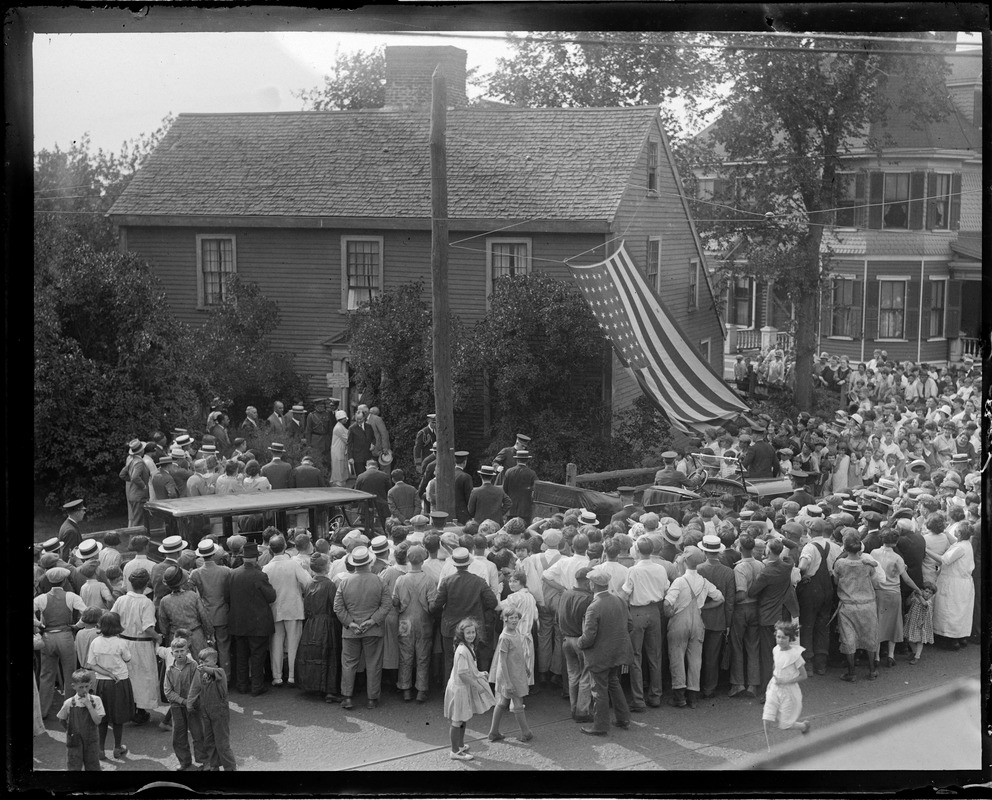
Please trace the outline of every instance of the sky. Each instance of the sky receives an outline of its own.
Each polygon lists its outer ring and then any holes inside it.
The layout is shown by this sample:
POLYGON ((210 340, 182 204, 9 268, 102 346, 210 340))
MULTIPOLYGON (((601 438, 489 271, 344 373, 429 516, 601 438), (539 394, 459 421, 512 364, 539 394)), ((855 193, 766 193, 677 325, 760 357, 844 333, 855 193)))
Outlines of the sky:
POLYGON ((187 112, 261 112, 301 110, 302 104, 292 93, 322 85, 338 51, 369 50, 379 45, 452 45, 467 50, 467 68, 479 67, 481 74, 493 71, 497 57, 511 55, 507 42, 490 39, 419 36, 392 36, 383 33, 277 32, 177 33, 103 33, 35 34, 33 45, 34 111, 34 149, 68 148, 77 138, 88 133, 93 147, 116 152, 124 142, 157 129, 165 115, 187 112))

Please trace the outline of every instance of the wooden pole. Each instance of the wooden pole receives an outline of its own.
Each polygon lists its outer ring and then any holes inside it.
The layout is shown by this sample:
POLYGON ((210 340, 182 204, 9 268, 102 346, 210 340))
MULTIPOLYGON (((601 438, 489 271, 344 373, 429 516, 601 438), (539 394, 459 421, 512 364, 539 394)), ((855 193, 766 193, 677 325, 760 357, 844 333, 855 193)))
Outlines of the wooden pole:
POLYGON ((433 323, 433 364, 437 443, 437 464, 436 468, 437 496, 436 510, 445 511, 453 518, 455 513, 454 484, 454 444, 452 390, 449 343, 448 339, 450 328, 449 316, 447 259, 448 239, 445 129, 446 131, 446 89, 445 80, 438 66, 433 73, 430 136, 431 200, 432 226, 431 255, 433 323))

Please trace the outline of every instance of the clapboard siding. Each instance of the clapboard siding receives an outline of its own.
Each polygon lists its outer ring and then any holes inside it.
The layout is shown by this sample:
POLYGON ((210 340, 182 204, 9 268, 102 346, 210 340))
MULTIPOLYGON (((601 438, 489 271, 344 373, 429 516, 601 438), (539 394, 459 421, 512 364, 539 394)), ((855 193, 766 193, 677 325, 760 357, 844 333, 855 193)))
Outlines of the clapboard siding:
POLYGON ((981 231, 983 218, 982 194, 982 169, 966 168, 962 172, 962 184, 960 230, 965 231, 981 231))

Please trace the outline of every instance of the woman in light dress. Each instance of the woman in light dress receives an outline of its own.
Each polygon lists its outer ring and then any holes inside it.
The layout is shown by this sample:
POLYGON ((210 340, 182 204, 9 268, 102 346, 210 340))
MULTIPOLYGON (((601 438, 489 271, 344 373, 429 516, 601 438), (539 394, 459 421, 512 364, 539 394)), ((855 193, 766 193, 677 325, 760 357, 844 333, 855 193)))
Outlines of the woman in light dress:
POLYGON ((347 413, 339 409, 335 414, 336 423, 332 431, 331 448, 331 484, 335 486, 344 486, 346 482, 351 476, 349 467, 347 447, 348 441, 347 413))

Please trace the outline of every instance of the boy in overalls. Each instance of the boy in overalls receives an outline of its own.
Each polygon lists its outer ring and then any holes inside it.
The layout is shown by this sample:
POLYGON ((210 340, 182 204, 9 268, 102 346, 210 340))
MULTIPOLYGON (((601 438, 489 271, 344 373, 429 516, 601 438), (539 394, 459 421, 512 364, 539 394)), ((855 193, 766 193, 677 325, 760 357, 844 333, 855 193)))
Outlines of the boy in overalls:
POLYGON ((66 729, 67 761, 67 771, 101 771, 99 760, 102 751, 99 744, 98 727, 105 715, 102 699, 91 692, 94 673, 83 668, 72 673, 72 686, 75 694, 66 700, 57 714, 57 718, 62 721, 66 729))

